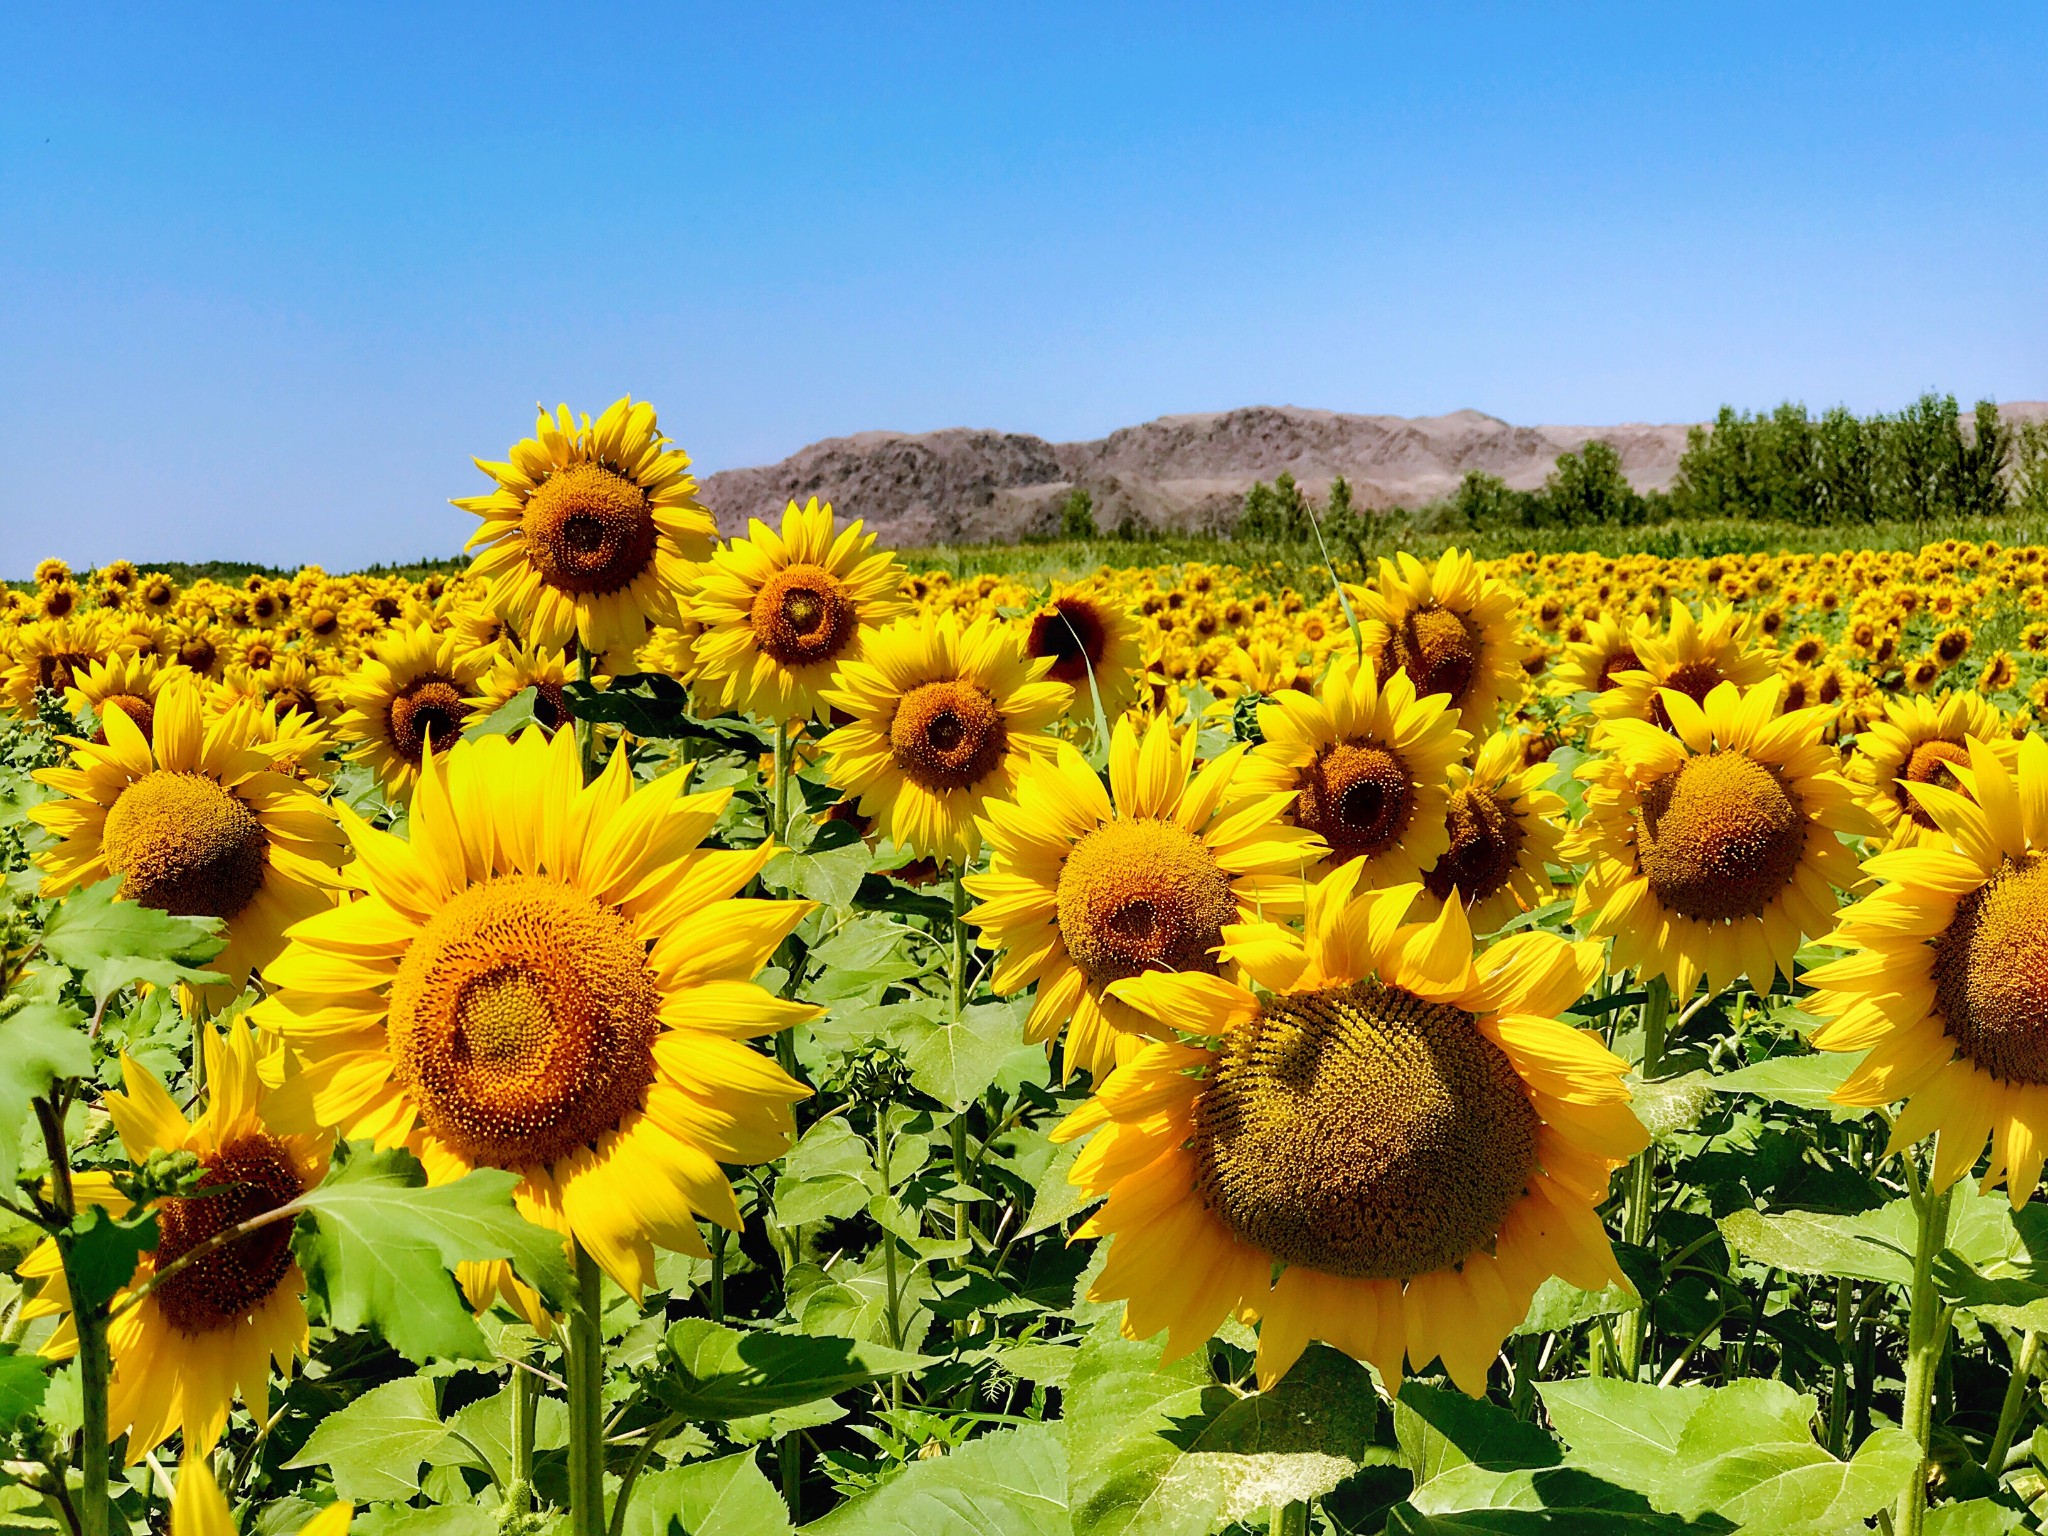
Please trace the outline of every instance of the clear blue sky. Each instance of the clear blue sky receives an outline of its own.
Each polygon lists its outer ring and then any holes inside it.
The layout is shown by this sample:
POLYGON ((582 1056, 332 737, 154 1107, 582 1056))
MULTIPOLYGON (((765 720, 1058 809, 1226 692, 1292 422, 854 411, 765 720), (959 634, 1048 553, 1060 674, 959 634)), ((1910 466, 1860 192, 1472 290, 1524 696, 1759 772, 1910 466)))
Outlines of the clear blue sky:
POLYGON ((825 434, 972 424, 1079 438, 1161 414, 1264 402, 1419 415, 1472 406, 1517 421, 1695 420, 1725 401, 1893 408, 1927 387, 2004 399, 2048 397, 2048 16, 2042 6, 885 6, 123 5, 88 3, 0 11, 0 575, 21 576, 41 554, 356 563, 454 550, 473 523, 445 502, 480 485, 469 455, 499 456, 544 400, 595 410, 624 392, 649 399, 704 470, 771 460, 825 434))

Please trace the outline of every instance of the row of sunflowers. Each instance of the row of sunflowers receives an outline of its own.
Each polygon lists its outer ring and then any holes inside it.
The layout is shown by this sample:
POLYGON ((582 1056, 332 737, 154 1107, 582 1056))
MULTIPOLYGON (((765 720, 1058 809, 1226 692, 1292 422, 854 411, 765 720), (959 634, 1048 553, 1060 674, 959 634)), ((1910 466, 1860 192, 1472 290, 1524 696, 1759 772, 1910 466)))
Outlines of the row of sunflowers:
MULTIPOLYGON (((3 1030, 17 1035, 29 1125, 6 1210, 38 1233, 5 1344, 76 1362, 76 1425, 17 1430, 18 1486, 86 1536, 157 1518, 215 1532, 252 1499, 263 1530, 380 1486, 377 1530, 481 1496, 498 1527, 616 1536, 707 1465, 762 1481, 751 1445, 774 1445, 773 1520, 798 1520, 823 1471, 834 1530, 896 1520, 899 1499, 1086 1402, 1082 1367, 1044 1359, 1150 1340, 1149 1370, 1275 1395, 1348 1369, 1349 1408, 1307 1412, 1297 1481, 1279 1478, 1270 1529, 1437 1529, 1412 1440, 1444 1382, 1571 1450, 1587 1382, 1629 1392, 1737 1391, 1768 1317, 1829 1312, 1845 1346, 1897 1307, 1904 1326, 1860 1352, 1785 1344, 1775 1374, 1824 1388, 1790 1416, 1823 1498, 1807 1525, 1920 1531, 1935 1493, 2014 1514, 2048 1486, 2011 1458, 2037 1402, 2035 1318, 2048 1281, 2013 1257, 2048 1153, 2048 567, 2037 549, 1656 560, 1572 555, 1384 561, 1370 580, 1196 567, 1100 572, 1038 591, 996 575, 914 574, 831 507, 795 506, 722 542, 652 408, 544 415, 458 503, 481 520, 460 576, 332 577, 320 572, 184 587, 121 563, 83 575, 47 561, 0 612, 0 673, 18 761, 35 769, 13 790, 3 1030), (415 1472, 401 1499, 335 1452, 317 1425, 268 1451, 297 1372, 397 1386, 435 1356, 332 1225, 373 1187, 430 1223, 437 1191, 552 1234, 537 1246, 470 1211, 433 1268, 494 1325, 506 1446, 429 1489, 415 1472), (1759 1300, 1731 1211, 1683 1170, 1789 1116, 1806 1159, 1857 1185, 1829 1221, 1899 1209, 1905 1278, 1775 1257, 1759 1300), (844 1347, 840 1374, 738 1394, 753 1414, 640 1411, 709 1376, 694 1326, 844 1347), (1667 1084, 1769 1060, 1825 1088, 1715 1128, 1667 1084), (1956 1288, 1953 1189, 1970 1172, 2007 1197, 1996 1302, 1956 1288), (1951 1323, 1968 1321, 2007 1389, 1993 1421, 1958 1458, 1935 1430, 1961 1423, 1951 1323), (142 909, 188 925, 116 964, 65 913, 142 909), (1709 1252, 1731 1303, 1690 1329, 1685 1268, 1709 1252), (731 1425, 861 1391, 857 1435, 844 1413, 778 1419, 750 1441, 731 1425), (386 1358, 343 1366, 333 1340, 367 1328, 386 1358), (1364 1413, 1366 1436, 1340 1457, 1315 1437, 1364 1413), (555 1404, 561 1465, 546 1472, 540 1404, 555 1404), (1412 1451, 1404 1486, 1362 1470, 1412 1451), (1031 1301, 1045 1265, 1073 1300, 1031 1301)), ((1636 1484, 1618 1462, 1588 1462, 1649 1510, 1737 1520, 1757 1483, 1723 1488, 1719 1504, 1636 1484)), ((1065 1442, 1061 1529, 1124 1529, 1081 1496, 1089 1454, 1065 1442)), ((1192 1529, 1256 1528, 1265 1511, 1222 1495, 1192 1529)))

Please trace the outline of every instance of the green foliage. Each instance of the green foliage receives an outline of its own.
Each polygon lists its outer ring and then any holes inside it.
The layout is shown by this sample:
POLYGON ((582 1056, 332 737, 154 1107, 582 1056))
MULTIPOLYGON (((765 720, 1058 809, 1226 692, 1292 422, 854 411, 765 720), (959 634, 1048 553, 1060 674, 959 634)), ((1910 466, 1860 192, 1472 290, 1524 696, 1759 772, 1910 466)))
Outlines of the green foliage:
POLYGON ((87 995, 102 999, 138 982, 167 987, 181 982, 204 985, 224 978, 198 968, 225 947, 218 919, 174 916, 116 898, 122 879, 116 876, 78 891, 54 910, 42 931, 41 948, 52 959, 80 973, 87 995))
POLYGON ((1059 536, 1064 539, 1091 539, 1098 536, 1092 497, 1086 489, 1076 486, 1061 503, 1059 522, 1059 536))
POLYGON ((326 1182, 295 1203, 308 1214, 294 1245, 309 1280, 325 1298, 329 1322, 343 1330, 372 1327, 409 1360, 491 1358, 489 1346, 452 1280, 451 1268, 460 1261, 510 1259, 520 1276, 558 1308, 567 1306, 571 1286, 560 1238, 521 1219, 509 1198, 519 1176, 496 1169, 476 1169, 454 1183, 429 1188, 419 1163, 402 1149, 382 1152, 359 1149, 336 1165, 326 1182))
POLYGON ((366 1500, 406 1499, 419 1489, 421 1467, 448 1439, 449 1431, 439 1416, 433 1382, 425 1376, 411 1376, 383 1384, 323 1419, 288 1467, 325 1466, 331 1473, 336 1491, 343 1498, 366 1500))
POLYGON ((62 1002, 7 999, 18 1004, 10 1010, 0 1012, 0 1184, 11 1189, 19 1169, 21 1140, 35 1131, 34 1101, 48 1094, 55 1081, 86 1076, 92 1071, 92 1052, 84 1031, 85 1015, 75 1006, 62 1002))
POLYGON ((912 1371, 931 1362, 923 1357, 856 1339, 813 1334, 746 1333, 701 1319, 685 1319, 670 1328, 664 1341, 664 1359, 671 1371, 660 1378, 655 1389, 671 1411, 686 1419, 716 1421, 768 1413, 830 1397, 879 1379, 912 1371))

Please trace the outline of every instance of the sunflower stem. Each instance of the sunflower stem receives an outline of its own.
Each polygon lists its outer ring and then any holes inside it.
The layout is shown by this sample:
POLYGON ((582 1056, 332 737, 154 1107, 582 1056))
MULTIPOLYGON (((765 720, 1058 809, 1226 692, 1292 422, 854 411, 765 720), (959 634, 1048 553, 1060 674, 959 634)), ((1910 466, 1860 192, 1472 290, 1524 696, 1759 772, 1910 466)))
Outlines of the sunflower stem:
MULTIPOLYGON (((1624 1241, 1637 1248, 1648 1246, 1657 1199, 1656 1178, 1657 1160, 1654 1142, 1633 1159, 1627 1174, 1624 1216, 1624 1241)), ((1661 1069, 1671 1002, 1669 984, 1663 976, 1648 978, 1641 1015, 1643 1050, 1640 1077, 1645 1082, 1653 1081, 1661 1069)), ((1625 1321, 1618 1344, 1618 1371, 1623 1378, 1632 1381, 1639 1378, 1649 1335, 1647 1310, 1650 1299, 1646 1297, 1625 1321)))
POLYGON ((604 1504, 604 1426, 603 1403, 604 1368, 601 1311, 601 1273, 595 1261, 579 1243, 573 1243, 578 1293, 567 1317, 566 1361, 568 1378, 570 1503, 572 1536, 606 1536, 607 1526, 604 1504))
POLYGON ((783 1496, 792 1525, 802 1524, 802 1490, 801 1431, 789 1430, 780 1437, 777 1448, 778 1467, 783 1496))
POLYGON ((56 1236, 72 1300, 81 1393, 81 1418, 76 1465, 82 1481, 76 1508, 79 1536, 111 1536, 112 1512, 109 1485, 109 1387, 111 1372, 107 1303, 86 1301, 93 1288, 75 1268, 75 1247, 69 1231, 78 1214, 61 1109, 52 1099, 36 1099, 35 1111, 50 1165, 50 1188, 54 1203, 67 1228, 56 1236))
POLYGON ((511 1384, 514 1396, 511 1418, 511 1485, 506 1491, 506 1503, 514 1514, 523 1515, 530 1512, 532 1505, 535 1431, 539 1398, 539 1378, 528 1371, 513 1369, 511 1384))
POLYGON ((1273 1506, 1269 1522, 1270 1536, 1308 1536, 1308 1504, 1304 1501, 1292 1501, 1273 1506))
POLYGON ((1995 1483, 2000 1478, 2008 1455, 2031 1398, 2030 1388, 2039 1357, 2040 1333, 2028 1328, 2024 1333, 2003 1402, 1997 1428, 1985 1461, 1986 1470, 1995 1483))
POLYGON ((773 841, 786 838, 788 829, 788 807, 791 754, 791 734, 789 722, 783 721, 777 724, 774 746, 773 773, 772 824, 768 829, 768 840, 773 841))
MULTIPOLYGON (((953 871, 951 896, 952 914, 951 995, 952 1020, 957 1024, 961 1019, 968 991, 969 944, 963 866, 956 865, 953 871)), ((961 1110, 950 1125, 954 1183, 966 1185, 968 1173, 968 1106, 961 1110)), ((972 1216, 969 1202, 963 1199, 954 1206, 954 1235, 956 1240, 969 1240, 972 1216)))
MULTIPOLYGON (((885 1221, 882 1235, 887 1308, 886 1324, 891 1347, 900 1350, 902 1341, 899 1307, 899 1282, 895 1235, 885 1221)), ((885 1101, 877 1106, 878 1169, 883 1186, 883 1200, 893 1205, 894 1191, 891 1170, 891 1131, 888 1118, 889 1104, 885 1101)), ((896 1373, 890 1379, 892 1408, 901 1410, 901 1375, 896 1373)))
POLYGON ((710 1271, 707 1302, 712 1321, 722 1324, 725 1319, 725 1253, 727 1234, 725 1227, 713 1223, 710 1247, 710 1271))
POLYGON ((1941 1303, 1933 1273, 1934 1262, 1945 1243, 1953 1186, 1938 1192, 1923 1188, 1916 1192, 1915 1205, 1919 1217, 1911 1294, 1901 1427, 1913 1440, 1920 1453, 1899 1499, 1894 1526, 1895 1536, 1922 1536, 1927 1508, 1927 1481, 1934 1381, 1949 1325, 1949 1312, 1941 1303))

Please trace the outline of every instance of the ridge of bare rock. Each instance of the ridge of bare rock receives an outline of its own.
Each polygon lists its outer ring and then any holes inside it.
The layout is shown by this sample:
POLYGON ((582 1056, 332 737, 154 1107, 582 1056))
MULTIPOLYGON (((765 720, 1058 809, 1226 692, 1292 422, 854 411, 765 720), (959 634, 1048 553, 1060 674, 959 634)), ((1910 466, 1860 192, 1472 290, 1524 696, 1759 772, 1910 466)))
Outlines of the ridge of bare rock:
MULTIPOLYGON (((775 464, 721 471, 706 478, 701 495, 727 534, 742 532, 752 516, 773 520, 788 501, 818 496, 849 517, 861 517, 892 546, 1011 540, 1056 529, 1060 505, 1074 487, 1088 489, 1105 531, 1128 518, 1150 529, 1201 532, 1229 528, 1250 485, 1287 472, 1318 497, 1341 474, 1362 506, 1418 506, 1451 493, 1467 471, 1481 470, 1525 490, 1541 485, 1558 455, 1600 440, 1612 446, 1638 490, 1667 489, 1674 479, 1690 423, 1519 426, 1470 408, 1426 418, 1352 414, 1292 406, 1251 406, 1226 411, 1165 416, 1088 441, 1055 443, 1031 434, 962 427, 922 433, 867 431, 813 443, 775 464)), ((2048 402, 2015 402, 2000 408, 2008 420, 2048 420, 2048 402)))

